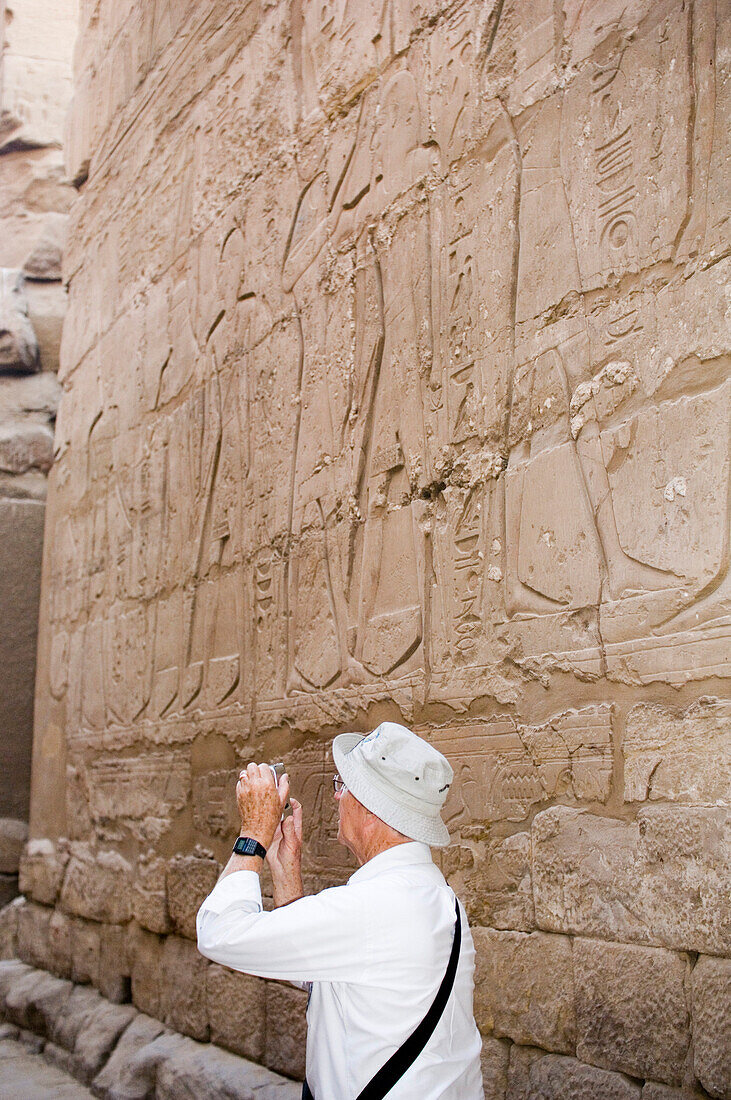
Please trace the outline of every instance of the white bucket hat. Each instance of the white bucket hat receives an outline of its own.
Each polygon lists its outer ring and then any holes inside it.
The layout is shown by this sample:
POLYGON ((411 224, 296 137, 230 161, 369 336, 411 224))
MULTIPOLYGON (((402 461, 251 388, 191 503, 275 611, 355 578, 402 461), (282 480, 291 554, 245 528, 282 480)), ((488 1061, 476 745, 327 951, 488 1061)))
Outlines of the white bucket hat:
POLYGON ((334 739, 332 752, 337 770, 347 789, 369 810, 387 824, 412 839, 434 846, 446 846, 449 841, 449 833, 440 815, 453 778, 453 769, 443 755, 422 738, 403 726, 392 722, 383 722, 367 736, 357 733, 344 733, 334 739))

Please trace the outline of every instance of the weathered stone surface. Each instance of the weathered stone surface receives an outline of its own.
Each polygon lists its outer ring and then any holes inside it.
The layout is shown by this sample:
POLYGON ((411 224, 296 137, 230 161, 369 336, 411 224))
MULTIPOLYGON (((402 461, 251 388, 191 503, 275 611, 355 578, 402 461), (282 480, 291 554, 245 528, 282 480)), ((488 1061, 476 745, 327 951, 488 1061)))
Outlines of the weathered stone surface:
POLYGON ((18 959, 13 958, 9 959, 0 960, 0 1004, 4 1005, 9 992, 13 985, 23 977, 30 973, 32 968, 18 959))
MULTIPOLYGON (((414 2, 119 5, 103 0, 82 14, 67 162, 78 189, 64 262, 70 297, 59 364, 64 390, 56 426, 39 649, 32 835, 69 836, 89 847, 69 864, 63 904, 76 916, 121 925, 134 916, 130 961, 134 1000, 164 1017, 177 1005, 194 1034, 205 1034, 205 1015, 180 976, 187 968, 153 936, 175 931, 190 948, 197 891, 213 868, 193 864, 198 843, 223 861, 237 824, 232 782, 250 746, 285 759, 305 813, 305 877, 314 888, 344 880, 351 867, 337 839, 328 738, 387 713, 415 726, 452 758, 456 773, 445 812, 453 840, 443 864, 477 924, 515 936, 549 932, 687 953, 728 954, 728 842, 722 821, 719 709, 728 670, 729 465, 727 134, 730 23, 711 0, 481 3, 414 2), (96 857, 108 848, 144 857, 134 871, 96 857), (161 867, 178 852, 165 885, 161 867)), ((505 1033, 571 1052, 566 968, 549 988, 525 969, 541 938, 515 940, 500 962, 517 997, 500 1005, 505 1033)), ((22 160, 31 211, 13 216, 19 235, 4 265, 23 269, 54 195, 38 161, 22 160)), ((620 1089, 625 1080, 552 1060, 550 1087, 620 1089)), ((653 1029, 622 1057, 653 1060, 653 1029)), ((12 476, 28 497, 39 490, 32 470, 12 476)), ((640 986, 626 1020, 636 1021, 645 994, 640 986)), ((0 168, 0 205, 15 202, 0 168)), ((33 280, 27 302, 51 286, 33 280)))
POLYGON ((19 867, 20 857, 27 839, 28 827, 26 822, 12 818, 0 818, 0 874, 17 874, 19 867))
POLYGON ((50 946, 49 927, 53 911, 49 908, 37 905, 33 903, 28 903, 19 910, 18 921, 18 954, 21 959, 31 965, 45 969, 50 969, 52 965, 52 954, 50 946))
POLYGON ((661 948, 649 948, 576 938, 572 944, 576 1001, 577 1055, 581 1060, 609 1069, 620 1070, 633 1076, 678 1084, 683 1082, 690 1041, 690 1022, 688 984, 690 970, 688 958, 661 948))
POLYGON ((168 909, 174 929, 178 934, 196 940, 196 915, 203 901, 211 891, 217 880, 221 870, 220 866, 215 860, 199 858, 195 856, 179 856, 171 860, 167 868, 166 881, 168 909))
POLYGON ((629 711, 623 742, 625 801, 643 801, 649 798, 707 805, 721 805, 731 801, 731 703, 726 700, 703 698, 684 712, 657 704, 638 704, 629 711))
POLYGON ((84 1083, 89 1085, 113 1049, 119 1037, 137 1015, 136 1009, 131 1005, 112 1005, 102 999, 98 1009, 79 1032, 74 1045, 73 1060, 75 1075, 84 1083))
POLYGON ((57 978, 42 970, 31 970, 30 972, 13 981, 4 999, 5 1011, 10 1021, 43 1037, 53 1037, 57 1021, 65 1015, 73 989, 72 983, 57 978))
POLYGON ((694 1055, 695 1074, 711 1096, 727 1100, 731 1095, 731 960, 701 957, 694 968, 692 976, 692 1008, 694 1055))
POLYGON ((137 1054, 165 1032, 164 1026, 157 1020, 143 1014, 138 1013, 124 1030, 105 1066, 100 1070, 93 1083, 94 1094, 110 1100, 145 1100, 150 1094, 151 1083, 150 1076, 139 1072, 136 1059, 137 1054))
POLYGON ((574 1052, 576 1045, 576 1029, 571 941, 565 936, 492 930, 476 928, 473 932, 478 959, 475 978, 475 1016, 480 1029, 525 1045, 534 1045, 560 1052, 574 1052))
POLYGON ((469 847, 462 845, 453 845, 439 854, 438 858, 445 877, 463 901, 471 923, 500 929, 530 931, 535 925, 531 872, 531 846, 529 833, 517 833, 502 840, 494 840, 469 847))
POLYGON ((528 1076, 529 1082, 527 1096, 532 1100, 640 1100, 641 1088, 624 1075, 587 1065, 575 1059, 556 1055, 548 1055, 537 1060, 531 1065, 528 1076))
POLYGON ((98 978, 95 984, 105 998, 114 1003, 122 1003, 130 999, 131 989, 131 969, 128 954, 128 933, 126 927, 114 925, 103 925, 101 929, 98 978))
POLYGON ((21 898, 16 898, 0 910, 0 960, 16 958, 17 952, 17 943, 19 916, 20 908, 25 904, 25 900, 21 898))
POLYGON ((531 1069, 535 1062, 542 1058, 547 1056, 545 1052, 537 1048, 521 1046, 517 1044, 511 1044, 509 1052, 507 1096, 510 1100, 530 1100, 530 1075, 531 1069))
POLYGON ((39 356, 36 338, 28 316, 28 307, 25 291, 25 279, 20 271, 0 267, 0 369, 4 372, 31 373, 39 369, 39 356))
POLYGON ((18 875, 0 875, 0 907, 4 907, 18 895, 18 875))
POLYGON ((53 462, 53 431, 49 427, 36 423, 28 422, 4 425, 0 427, 0 473, 14 475, 25 474, 29 471, 38 470, 47 474, 53 462))
POLYGON ((264 1064, 275 1071, 302 1081, 305 1074, 307 994, 303 991, 279 982, 268 982, 266 989, 266 1016, 268 1023, 265 1036, 264 1064), (282 1026, 271 1026, 271 1021, 281 1021, 282 1026))
POLYGON ((482 1043, 481 1062, 483 1085, 486 1100, 506 1100, 508 1082, 509 1044, 500 1040, 484 1036, 482 1043))
MULTIPOLYGON (((212 964, 208 968, 206 976, 206 997, 211 1041, 244 1057, 261 1063, 264 1053, 266 1017, 266 983, 260 979, 212 964)), ((283 1019, 280 1023, 284 1028, 287 1024, 283 1019)))
POLYGON ((140 1011, 154 1017, 162 1018, 164 1014, 163 999, 163 948, 164 940, 159 936, 144 929, 137 925, 131 924, 128 936, 128 954, 131 976, 132 1001, 140 1011))
POLYGON ((20 861, 19 886, 24 894, 36 901, 46 905, 53 905, 58 898, 68 858, 68 852, 47 839, 31 839, 26 846, 20 861))
POLYGON ((724 918, 731 847, 728 842, 730 814, 724 809, 661 806, 641 808, 634 824, 557 806, 536 816, 532 827, 533 877, 537 924, 548 930, 701 951, 722 952, 731 946, 731 930, 724 918))
POLYGON ((102 926, 96 922, 77 918, 71 918, 71 944, 72 966, 72 980, 76 983, 97 985, 99 974, 102 926))
POLYGON ((196 946, 188 940, 170 935, 165 941, 162 953, 162 1019, 176 1030, 204 1042, 209 1038, 209 1025, 207 1012, 206 981, 209 962, 199 954, 196 946))
POLYGON ((642 1091, 642 1100, 705 1100, 707 1093, 691 1086, 681 1088, 677 1088, 660 1083, 652 1082, 646 1082, 642 1091))
POLYGON ((79 1035, 92 1025, 95 1018, 105 1004, 98 991, 82 986, 74 986, 65 1007, 64 1012, 55 1019, 53 1029, 50 1037, 57 1045, 70 1052, 74 1051, 79 1035))
POLYGON ((66 911, 85 918, 112 923, 123 923, 131 918, 131 890, 132 870, 130 865, 119 853, 108 850, 94 851, 87 844, 73 843, 61 891, 60 904, 66 911))
POLYGON ((47 929, 49 951, 51 963, 50 968, 52 973, 59 977, 71 979, 73 970, 73 946, 72 919, 60 911, 55 910, 52 914, 47 929))
POLYGON ((5 499, 4 487, 0 493, 0 615, 0 666, 3 670, 3 686, 0 692, 0 729, 4 730, 0 749, 0 810, 4 815, 23 819, 28 813, 34 689, 42 547, 45 505, 37 500, 5 499))
POLYGON ((28 278, 45 281, 59 281, 62 276, 61 268, 68 218, 65 213, 49 213, 44 219, 40 235, 25 262, 23 270, 28 278))
POLYGON ((132 900, 132 909, 134 918, 142 927, 159 934, 171 932, 171 923, 167 905, 166 878, 167 863, 164 859, 147 856, 138 861, 137 872, 133 887, 132 900))

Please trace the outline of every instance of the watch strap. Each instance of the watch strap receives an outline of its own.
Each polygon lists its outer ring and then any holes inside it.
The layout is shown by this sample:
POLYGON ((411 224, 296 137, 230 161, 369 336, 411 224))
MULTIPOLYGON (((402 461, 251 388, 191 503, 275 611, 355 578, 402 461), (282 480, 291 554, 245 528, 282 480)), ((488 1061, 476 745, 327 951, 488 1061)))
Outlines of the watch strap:
POLYGON ((257 856, 264 859, 266 855, 266 848, 259 842, 255 839, 250 837, 239 837, 234 844, 233 852, 238 855, 251 856, 257 856))

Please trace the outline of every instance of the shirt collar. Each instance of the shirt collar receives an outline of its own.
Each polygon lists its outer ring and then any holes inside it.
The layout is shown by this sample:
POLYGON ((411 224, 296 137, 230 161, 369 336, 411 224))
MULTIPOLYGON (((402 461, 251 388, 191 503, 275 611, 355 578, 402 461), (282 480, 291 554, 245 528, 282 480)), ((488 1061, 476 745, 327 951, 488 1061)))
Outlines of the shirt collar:
POLYGON ((433 863, 431 852, 429 846, 420 842, 414 841, 397 845, 380 853, 359 868, 349 879, 349 883, 364 881, 371 878, 392 867, 433 863))

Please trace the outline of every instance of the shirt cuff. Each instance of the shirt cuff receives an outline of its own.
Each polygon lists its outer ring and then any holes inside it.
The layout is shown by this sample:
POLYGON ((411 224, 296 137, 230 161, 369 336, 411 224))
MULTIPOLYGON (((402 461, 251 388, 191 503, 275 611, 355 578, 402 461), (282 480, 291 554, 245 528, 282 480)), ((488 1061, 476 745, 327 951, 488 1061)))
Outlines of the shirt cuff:
POLYGON ((233 904, 244 902, 253 903, 262 911, 263 907, 259 874, 251 870, 240 870, 232 872, 219 881, 206 899, 201 908, 214 913, 219 914, 233 904))

